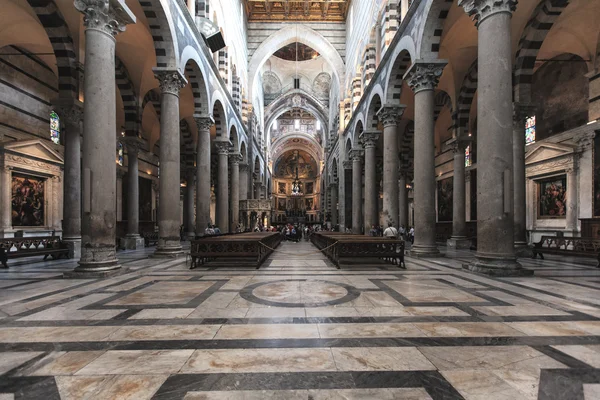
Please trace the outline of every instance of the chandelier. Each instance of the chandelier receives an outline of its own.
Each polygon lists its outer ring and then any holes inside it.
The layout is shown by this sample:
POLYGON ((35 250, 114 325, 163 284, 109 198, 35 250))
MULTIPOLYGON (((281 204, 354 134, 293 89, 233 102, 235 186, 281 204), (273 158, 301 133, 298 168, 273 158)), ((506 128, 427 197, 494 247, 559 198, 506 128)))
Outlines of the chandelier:
POLYGON ((292 196, 301 196, 303 195, 301 187, 302 185, 301 181, 299 180, 298 173, 298 167, 296 167, 296 174, 295 178, 292 183, 292 193, 291 191, 292 196))

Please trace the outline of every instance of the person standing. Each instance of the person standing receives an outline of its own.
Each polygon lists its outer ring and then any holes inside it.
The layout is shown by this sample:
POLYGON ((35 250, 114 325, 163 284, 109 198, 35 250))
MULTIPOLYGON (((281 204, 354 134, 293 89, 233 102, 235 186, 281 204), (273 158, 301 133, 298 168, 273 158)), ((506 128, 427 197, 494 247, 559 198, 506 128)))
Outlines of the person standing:
POLYGON ((383 234, 383 236, 387 238, 396 239, 398 236, 398 232, 391 222, 390 222, 385 230, 383 234))

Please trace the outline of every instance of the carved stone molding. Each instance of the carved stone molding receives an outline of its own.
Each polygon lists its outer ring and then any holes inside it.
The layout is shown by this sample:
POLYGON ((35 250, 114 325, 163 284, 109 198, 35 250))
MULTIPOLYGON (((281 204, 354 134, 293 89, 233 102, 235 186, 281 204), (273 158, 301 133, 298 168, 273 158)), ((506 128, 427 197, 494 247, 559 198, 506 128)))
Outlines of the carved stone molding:
POLYGON ((177 70, 166 70, 154 69, 154 74, 159 83, 162 94, 170 94, 178 96, 180 91, 187 83, 187 81, 183 75, 177 70))
POLYGON ((462 6, 467 14, 475 21, 475 26, 479 26, 484 19, 498 13, 510 13, 515 12, 518 0, 458 0, 458 7, 462 6))
POLYGON ((221 155, 228 155, 230 151, 231 143, 232 142, 226 141, 215 141, 215 145, 217 149, 218 154, 221 155))
POLYGON ((584 135, 577 140, 577 148, 578 152, 583 152, 588 149, 592 148, 596 134, 595 132, 593 132, 584 135))
POLYGON ((238 152, 233 152, 229 154, 229 161, 230 161, 232 165, 238 165, 238 167, 243 159, 242 155, 238 152))
POLYGON ((343 161, 343 168, 346 169, 352 169, 352 161, 350 160, 346 160, 348 161, 343 161))
MULTIPOLYGON (((58 166, 24 157, 12 154, 5 154, 5 162, 7 161, 14 164, 18 164, 25 167, 41 169, 42 170, 53 173, 53 175, 60 174, 61 168, 58 166)), ((13 168, 12 166, 6 168, 13 168)))
POLYGON ((402 116, 406 108, 406 105, 384 105, 377 113, 376 115, 378 119, 383 125, 385 127, 396 126, 398 122, 402 116))
POLYGON ((240 172, 247 172, 249 169, 249 165, 248 163, 244 163, 240 162, 239 165, 240 172))
POLYGON ((447 64, 447 60, 436 60, 432 61, 416 60, 409 70, 405 73, 404 78, 415 94, 425 90, 434 90, 438 83, 444 68, 447 64))
POLYGON ((366 131, 362 133, 360 137, 364 145, 365 149, 368 148, 372 148, 376 147, 377 142, 381 134, 381 132, 377 131, 366 131))
POLYGON ((53 107, 59 116, 61 120, 66 126, 71 127, 75 127, 79 132, 80 128, 80 124, 83 120, 83 103, 79 102, 74 102, 70 101, 69 103, 61 102, 56 101, 53 106, 53 107))
POLYGON ((205 131, 210 130, 210 129, 215 123, 214 119, 210 116, 199 116, 195 115, 194 117, 197 127, 199 131, 205 131))
POLYGON ((127 24, 131 24, 136 22, 135 15, 122 3, 117 3, 118 7, 112 4, 114 1, 104 0, 74 0, 74 7, 84 15, 84 24, 87 29, 94 29, 99 30, 113 37, 119 33, 125 31, 127 24))
POLYGON ((513 125, 517 128, 524 126, 525 122, 525 118, 530 116, 535 115, 536 109, 535 105, 516 103, 516 101, 513 105, 513 125))
POLYGON ((570 169, 576 168, 574 158, 571 154, 570 156, 566 157, 559 158, 551 161, 544 162, 530 166, 526 166, 526 177, 533 177, 537 175, 542 175, 547 173, 570 169))
POLYGON ((360 162, 364 156, 364 150, 360 149, 352 149, 349 155, 353 162, 355 161, 359 161, 360 162))

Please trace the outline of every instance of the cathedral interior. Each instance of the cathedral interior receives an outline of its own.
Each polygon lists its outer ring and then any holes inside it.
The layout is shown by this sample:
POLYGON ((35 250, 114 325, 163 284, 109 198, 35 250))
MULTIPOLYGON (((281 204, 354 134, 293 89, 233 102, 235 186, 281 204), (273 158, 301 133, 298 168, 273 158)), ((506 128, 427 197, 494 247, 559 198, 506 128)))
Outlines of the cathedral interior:
POLYGON ((78 399, 295 400, 372 399, 600 400, 600 0, 0 0, 0 399, 78 399))

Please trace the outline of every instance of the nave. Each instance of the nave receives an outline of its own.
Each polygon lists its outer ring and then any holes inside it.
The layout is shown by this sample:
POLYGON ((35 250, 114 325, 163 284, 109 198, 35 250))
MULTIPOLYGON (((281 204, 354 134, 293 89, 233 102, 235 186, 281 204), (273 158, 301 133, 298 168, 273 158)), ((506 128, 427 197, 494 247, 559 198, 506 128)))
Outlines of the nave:
POLYGON ((600 393, 600 271, 588 260, 548 256, 545 261, 523 259, 524 267, 536 270, 533 278, 493 278, 466 272, 460 267, 474 257, 474 251, 445 251, 446 258, 422 259, 406 257, 407 270, 389 266, 336 269, 310 242, 283 242, 260 269, 199 267, 191 271, 185 259, 163 260, 147 257, 151 250, 119 251, 125 273, 106 279, 61 279, 64 272, 72 269, 77 260, 42 261, 38 258, 15 261, 15 267, 0 273, 0 398, 71 399, 315 399, 503 399, 597 399, 600 393))

